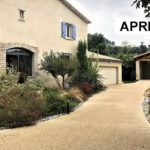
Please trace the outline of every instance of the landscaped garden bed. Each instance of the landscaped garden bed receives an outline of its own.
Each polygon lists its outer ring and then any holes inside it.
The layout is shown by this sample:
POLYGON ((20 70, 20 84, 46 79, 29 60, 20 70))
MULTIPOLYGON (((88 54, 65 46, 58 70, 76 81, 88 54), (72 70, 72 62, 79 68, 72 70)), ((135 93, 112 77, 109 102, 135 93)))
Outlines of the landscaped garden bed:
POLYGON ((73 111, 81 105, 85 101, 86 101, 89 95, 90 94, 94 93, 103 88, 103 84, 101 82, 101 76, 98 74, 99 70, 99 66, 93 65, 91 60, 87 58, 86 53, 86 43, 81 41, 80 42, 78 48, 77 56, 68 59, 60 54, 54 54, 52 50, 48 53, 45 53, 41 62, 41 70, 46 72, 48 76, 51 75, 55 80, 58 87, 56 88, 49 87, 37 77, 29 80, 24 78, 27 77, 22 73, 18 74, 13 68, 9 68, 6 73, 0 74, 0 128, 12 128, 33 125, 40 121, 48 120, 73 111))
MULTIPOLYGON (((66 93, 62 90, 57 89, 53 89, 44 87, 44 86, 40 80, 38 80, 34 79, 34 80, 27 81, 26 83, 22 84, 15 84, 12 86, 7 87, 7 91, 2 89, 3 92, 1 92, 0 97, 0 128, 11 128, 24 126, 33 125, 38 121, 44 118, 51 119, 53 115, 54 116, 58 116, 62 114, 66 114, 67 112, 67 104, 69 100, 69 107, 70 111, 71 111, 75 110, 73 109, 78 106, 80 102, 82 97, 81 98, 79 94, 77 99, 81 99, 79 100, 74 100, 77 95, 77 94, 74 89, 70 94, 66 93), (70 95, 71 94, 72 94, 72 100, 70 95), (75 92, 76 95, 74 95, 75 92)), ((10 81, 14 81, 12 80, 7 80, 10 79, 9 74, 5 75, 3 75, 3 78, 1 75, 1 80, 5 80, 5 84, 7 82, 9 86, 10 84, 11 85, 10 81)))

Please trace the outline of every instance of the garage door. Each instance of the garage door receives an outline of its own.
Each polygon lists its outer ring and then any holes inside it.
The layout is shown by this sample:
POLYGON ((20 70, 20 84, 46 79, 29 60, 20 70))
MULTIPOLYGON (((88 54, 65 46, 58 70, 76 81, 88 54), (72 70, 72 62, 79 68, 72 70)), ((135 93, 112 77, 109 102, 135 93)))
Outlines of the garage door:
POLYGON ((100 71, 99 72, 103 77, 103 83, 106 85, 113 84, 117 84, 117 68, 113 67, 101 67, 100 71))

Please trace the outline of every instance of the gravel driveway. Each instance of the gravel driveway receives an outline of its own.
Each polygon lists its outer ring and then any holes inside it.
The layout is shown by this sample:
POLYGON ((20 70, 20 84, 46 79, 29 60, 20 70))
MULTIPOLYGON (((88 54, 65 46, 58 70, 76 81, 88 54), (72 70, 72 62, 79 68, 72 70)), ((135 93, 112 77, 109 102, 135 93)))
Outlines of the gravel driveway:
POLYGON ((80 108, 73 113, 53 120, 44 122, 32 127, 21 128, 17 129, 0 131, 0 150, 150 150, 150 126, 148 122, 145 118, 142 108, 143 96, 144 91, 150 86, 150 81, 140 81, 136 83, 117 85, 111 86, 105 91, 95 95, 80 108))

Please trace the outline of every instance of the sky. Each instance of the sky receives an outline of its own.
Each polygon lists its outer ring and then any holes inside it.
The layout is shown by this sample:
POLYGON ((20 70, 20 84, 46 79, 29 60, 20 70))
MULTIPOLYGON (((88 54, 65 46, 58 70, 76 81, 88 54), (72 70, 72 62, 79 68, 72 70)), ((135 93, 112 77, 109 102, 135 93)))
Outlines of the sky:
POLYGON ((117 46, 118 45, 121 45, 122 42, 125 41, 129 42, 129 44, 134 45, 140 45, 141 42, 143 42, 147 45, 150 45, 150 31, 149 34, 130 34, 132 35, 124 34, 118 34, 116 31, 116 19, 121 18, 135 18, 140 21, 141 20, 146 18, 142 9, 136 9, 135 6, 131 7, 133 0, 67 0, 72 4, 89 19, 93 22, 88 26, 88 33, 100 33, 110 40, 115 42, 117 46))

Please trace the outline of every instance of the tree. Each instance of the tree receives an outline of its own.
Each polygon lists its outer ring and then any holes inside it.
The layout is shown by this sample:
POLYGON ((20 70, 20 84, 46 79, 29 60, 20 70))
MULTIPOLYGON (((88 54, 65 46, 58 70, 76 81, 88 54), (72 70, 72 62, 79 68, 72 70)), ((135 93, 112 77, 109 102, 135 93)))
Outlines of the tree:
POLYGON ((41 69, 51 74, 54 78, 59 87, 59 88, 63 88, 64 89, 66 85, 67 82, 77 68, 77 61, 75 57, 73 58, 67 59, 69 58, 62 57, 62 55, 60 53, 54 54, 52 50, 50 53, 44 53, 43 55, 43 59, 41 61, 41 67, 42 65, 41 69), (60 75, 62 79, 62 83, 60 82, 59 77, 60 75))
POLYGON ((89 50, 97 53, 106 55, 107 54, 106 47, 109 46, 114 46, 115 44, 115 42, 112 42, 107 39, 101 34, 96 33, 94 34, 88 34, 88 48, 89 50))
POLYGON ((137 10, 139 8, 144 8, 144 12, 146 15, 146 17, 150 17, 150 5, 149 7, 150 1, 148 0, 134 0, 133 4, 131 5, 136 5, 137 10))
POLYGON ((73 84, 74 83, 78 82, 76 83, 86 83, 93 85, 91 84, 96 85, 96 84, 100 86, 102 85, 101 80, 102 77, 101 76, 99 73, 100 66, 99 65, 97 62, 93 63, 92 55, 91 58, 88 58, 86 54, 86 50, 87 46, 85 45, 87 45, 85 41, 83 42, 84 41, 79 41, 78 47, 77 50, 78 67, 78 68, 72 79, 73 84))
POLYGON ((147 46, 143 44, 145 43, 143 42, 141 42, 140 48, 140 52, 143 53, 147 52, 148 50, 147 46))
POLYGON ((79 41, 79 43, 77 49, 77 55, 78 63, 79 67, 78 65, 78 70, 86 71, 88 66, 88 59, 86 55, 87 45, 85 41, 83 42, 84 41, 79 41))

